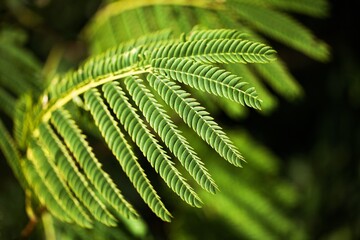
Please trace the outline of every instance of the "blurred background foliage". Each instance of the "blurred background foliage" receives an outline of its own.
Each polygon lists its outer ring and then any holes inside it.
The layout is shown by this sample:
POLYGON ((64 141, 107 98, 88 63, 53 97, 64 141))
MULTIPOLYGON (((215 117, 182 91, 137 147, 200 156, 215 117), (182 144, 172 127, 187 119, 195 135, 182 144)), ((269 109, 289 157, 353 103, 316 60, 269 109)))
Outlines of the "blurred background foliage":
MULTIPOLYGON (((220 190, 215 196, 197 189, 205 203, 202 209, 194 209, 181 202, 161 183, 157 181, 155 173, 148 169, 148 173, 175 217, 171 224, 161 222, 137 197, 130 187, 124 191, 142 215, 142 220, 123 220, 117 228, 108 228, 97 224, 92 231, 59 222, 45 213, 41 220, 29 235, 30 239, 92 239, 273 239, 318 239, 343 240, 360 238, 360 78, 359 40, 351 26, 355 26, 357 14, 352 5, 345 2, 330 1, 329 15, 323 19, 317 19, 296 13, 296 4, 289 7, 295 17, 331 46, 332 57, 327 63, 320 63, 276 41, 268 39, 274 47, 299 85, 290 96, 282 94, 280 88, 268 89, 264 101, 265 115, 252 111, 244 112, 225 103, 217 103, 204 97, 200 98, 239 148, 248 162, 243 169, 236 169, 221 161, 212 150, 199 141, 193 141, 194 147, 205 162, 218 185, 220 190)), ((98 52, 118 41, 140 36, 145 28, 137 26, 136 19, 131 20, 132 11, 141 17, 142 12, 134 10, 126 11, 129 29, 123 33, 112 31, 114 35, 109 36, 109 29, 103 26, 121 21, 108 21, 104 18, 105 25, 99 27, 90 21, 99 8, 107 1, 0 0, 0 82, 1 130, 12 129, 11 117, 14 113, 14 102, 25 89, 41 90, 44 84, 40 76, 50 77, 75 66, 88 55, 98 52), (21 78, 21 83, 15 84, 21 78)), ((25 193, 13 175, 18 175, 6 161, 3 152, 0 156, 0 239, 19 239, 28 222, 25 207, 25 193)), ((207 26, 190 11, 191 18, 186 18, 178 9, 178 22, 173 22, 164 15, 163 27, 170 26, 176 31, 189 31, 195 23, 207 26)), ((96 147, 95 152, 107 158, 103 143, 96 142, 96 132, 90 139, 96 147)), ((183 133, 191 139, 197 139, 186 126, 182 126, 183 133)), ((326 16, 319 5, 319 12, 310 15, 326 16)), ((119 175, 118 168, 111 166, 104 166, 110 170, 116 169, 115 176, 119 175)), ((118 181, 127 181, 120 173, 118 181)), ((123 29, 121 24, 111 29, 123 29)), ((145 8, 145 12, 151 12, 151 8, 145 8)), ((116 14, 112 18, 124 17, 116 14)), ((156 10, 163 14, 167 11, 162 10, 156 10)), ((320 56, 314 59, 326 60, 320 56)), ((319 3, 326 1, 313 1, 319 3)))

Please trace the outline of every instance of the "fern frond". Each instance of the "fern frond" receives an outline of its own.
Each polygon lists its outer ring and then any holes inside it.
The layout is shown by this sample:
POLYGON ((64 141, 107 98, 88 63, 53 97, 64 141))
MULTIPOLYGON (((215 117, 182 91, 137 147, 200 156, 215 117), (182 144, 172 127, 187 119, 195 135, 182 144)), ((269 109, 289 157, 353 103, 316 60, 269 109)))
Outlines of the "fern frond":
POLYGON ((184 201, 193 206, 200 207, 201 201, 191 187, 187 184, 185 180, 174 166, 173 162, 171 161, 169 157, 156 140, 136 113, 136 110, 132 107, 124 93, 118 84, 114 83, 108 83, 103 86, 103 89, 105 98, 121 123, 132 138, 135 143, 136 143, 147 158, 153 167, 160 175, 171 189, 181 197, 184 201))
POLYGON ((158 93, 162 98, 184 121, 187 124, 205 141, 223 157, 232 164, 236 166, 241 166, 241 163, 244 159, 222 130, 220 126, 217 125, 205 110, 195 99, 189 98, 189 94, 183 90, 173 82, 163 77, 149 74, 147 78, 150 84, 158 93))
MULTIPOLYGON (((49 101, 47 109, 42 120, 46 121, 50 118, 51 112, 63 106, 74 97, 83 93, 90 89, 118 79, 125 78, 131 75, 136 75, 151 71, 150 61, 159 61, 170 53, 186 60, 192 59, 198 62, 208 61, 212 63, 216 63, 237 62, 241 61, 246 62, 268 62, 273 60, 274 50, 263 44, 246 40, 232 39, 214 39, 221 42, 212 42, 211 39, 205 39, 190 41, 175 43, 173 39, 166 39, 161 46, 151 42, 147 45, 133 46, 131 41, 109 50, 102 54, 88 60, 76 71, 71 71, 59 80, 52 83, 48 90, 49 97, 49 101), (208 47, 202 48, 198 43, 215 44, 214 48, 208 47), (236 44, 242 45, 238 50, 236 44), (174 50, 172 46, 179 46, 174 50), (241 52, 233 52, 227 52, 232 50, 241 52), (221 45, 226 43, 231 45, 221 45), (206 50, 210 52, 203 52, 206 50)), ((249 90, 244 101, 249 101, 249 104, 255 104, 254 98, 255 94, 253 90, 249 90)))
MULTIPOLYGON (((265 89, 264 86, 257 81, 254 82, 255 73, 259 75, 277 92, 283 96, 290 100, 301 97, 302 95, 302 89, 301 87, 287 69, 285 64, 281 59, 277 59, 277 61, 273 61, 267 64, 254 64, 252 68, 248 68, 241 65, 237 65, 236 67, 232 65, 227 65, 226 68, 232 72, 244 77, 244 79, 257 89, 257 91, 262 98, 264 104, 271 105, 274 100, 270 98, 270 96, 265 89)), ((249 38, 254 41, 257 41, 266 43, 266 40, 261 37, 253 31, 246 27, 242 27, 243 31, 247 33, 249 38)))
POLYGON ((141 47, 137 48, 127 49, 127 45, 122 45, 118 47, 111 49, 106 52, 88 60, 76 71, 70 72, 61 79, 56 85, 50 86, 49 92, 52 97, 61 97, 65 94, 69 95, 71 91, 75 91, 80 88, 89 84, 95 79, 108 77, 121 74, 121 73, 134 71, 134 69, 141 59, 140 60, 140 56, 141 47))
MULTIPOLYGON (((254 72, 252 68, 248 68, 246 65, 238 64, 230 64, 226 66, 227 70, 236 75, 241 76, 252 86, 256 89, 256 91, 261 98, 262 102, 261 103, 261 107, 262 111, 260 113, 268 114, 270 112, 274 109, 275 109, 277 105, 277 101, 276 97, 272 95, 268 89, 263 85, 259 76, 254 72)), ((263 64, 265 65, 263 66, 267 65, 269 64, 263 64)), ((278 63, 276 62, 278 61, 274 62, 273 63, 278 63)), ((276 79, 279 81, 281 80, 276 79)))
POLYGON ((153 60, 151 64, 154 72, 171 78, 197 89, 219 96, 224 97, 247 106, 257 109, 261 109, 260 101, 254 88, 248 88, 244 89, 244 86, 248 83, 240 81, 241 78, 230 73, 220 68, 202 64, 191 60, 178 58, 162 58, 164 59, 153 60))
POLYGON ((243 18, 249 21, 253 27, 283 43, 292 47, 317 60, 324 61, 328 59, 329 55, 329 50, 327 45, 321 41, 316 39, 310 31, 294 19, 284 13, 267 8, 257 6, 250 3, 242 3, 238 2, 231 5, 238 14, 243 18))
POLYGON ((166 145, 174 154, 189 173, 196 180, 198 184, 211 193, 215 193, 217 187, 204 165, 186 139, 182 136, 180 132, 162 107, 157 101, 152 93, 143 85, 143 81, 141 79, 134 77, 130 77, 125 80, 125 84, 129 93, 142 112, 152 128, 157 132, 166 145))
POLYGON ((32 106, 33 104, 31 96, 27 94, 25 94, 16 102, 14 112, 14 128, 13 132, 16 142, 22 150, 23 149, 25 148, 29 132, 31 128, 30 125, 32 121, 31 120, 31 116, 32 106))
POLYGON ((262 43, 239 39, 202 39, 198 40, 194 40, 165 45, 155 51, 153 51, 150 58, 152 59, 167 58, 189 58, 202 63, 267 63, 275 59, 275 51, 270 47, 262 43))
POLYGON ((89 145, 82 134, 80 130, 71 118, 70 114, 67 111, 59 109, 52 114, 51 120, 59 134, 62 136, 67 146, 75 157, 76 159, 95 188, 108 203, 118 212, 127 216, 136 217, 137 213, 129 203, 124 198, 119 190, 108 175, 101 169, 101 165, 93 153, 89 145))
POLYGON ((59 201, 55 197, 49 190, 45 183, 41 178, 34 166, 34 165, 31 161, 27 159, 22 159, 21 164, 25 178, 31 187, 35 191, 33 191, 42 204, 57 218, 62 221, 66 222, 71 223, 73 222, 72 218, 68 215, 68 212, 63 209, 60 205, 59 201))
POLYGON ((94 118, 96 124, 100 130, 106 142, 118 160, 123 169, 141 196, 153 211, 156 214, 165 221, 170 221, 171 215, 165 207, 147 177, 144 171, 138 162, 130 146, 126 141, 124 136, 120 130, 111 114, 107 108, 99 93, 96 89, 93 89, 88 91, 84 94, 85 102, 94 118))
POLYGON ((81 226, 88 228, 92 228, 92 221, 83 208, 83 207, 72 194, 66 183, 62 180, 58 171, 51 161, 48 160, 46 153, 42 150, 41 146, 34 141, 33 140, 27 150, 27 155, 28 159, 32 162, 36 170, 40 177, 42 182, 44 182, 50 192, 63 210, 67 212, 72 220, 81 226))
POLYGON ((233 29, 206 29, 202 30, 195 30, 191 31, 188 37, 189 41, 205 39, 246 39, 248 35, 246 33, 233 29))
POLYGON ((52 153, 49 160, 55 165, 63 178, 67 182, 71 189, 81 202, 87 207, 89 211, 95 218, 95 219, 104 224, 110 226, 115 226, 116 222, 115 218, 110 214, 104 205, 99 199, 89 186, 89 183, 86 178, 79 170, 67 149, 66 148, 49 125, 42 123, 39 127, 39 136, 41 143, 41 145, 45 148, 47 152, 52 153))

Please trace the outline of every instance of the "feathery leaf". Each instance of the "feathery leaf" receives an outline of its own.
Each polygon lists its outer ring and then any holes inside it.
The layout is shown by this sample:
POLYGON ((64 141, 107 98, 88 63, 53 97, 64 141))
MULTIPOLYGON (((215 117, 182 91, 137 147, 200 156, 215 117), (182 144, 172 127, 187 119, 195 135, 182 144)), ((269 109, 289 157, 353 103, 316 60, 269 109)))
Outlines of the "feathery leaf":
POLYGON ((81 202, 87 207, 89 211, 95 218, 97 220, 108 226, 116 226, 116 221, 113 216, 109 213, 104 204, 100 201, 96 195, 92 190, 86 178, 79 170, 67 149, 66 148, 49 125, 42 123, 39 127, 39 136, 42 146, 51 154, 50 159, 57 168, 68 184, 71 188, 71 189, 81 202))
POLYGON ((27 150, 27 155, 28 159, 32 162, 36 170, 40 177, 42 182, 44 182, 50 192, 63 210, 67 212, 72 220, 78 224, 83 227, 90 228, 92 227, 92 221, 83 208, 83 207, 72 194, 70 190, 65 183, 61 178, 56 166, 50 161, 48 159, 45 152, 43 151, 41 146, 33 140, 27 150))
POLYGON ((49 190, 44 181, 43 181, 35 168, 33 163, 27 159, 23 159, 21 163, 24 175, 26 179, 33 191, 40 201, 54 216, 60 220, 65 222, 72 223, 73 221, 69 215, 69 213, 63 209, 60 205, 60 203, 55 197, 49 190))
POLYGON ((73 154, 89 179, 95 188, 108 203, 118 212, 127 216, 136 217, 137 213, 130 204, 125 200, 120 191, 113 182, 107 173, 106 173, 101 169, 101 165, 95 156, 81 131, 71 118, 70 114, 67 111, 59 109, 52 114, 51 120, 59 134, 62 136, 67 146, 73 154))
POLYGON ((229 139, 218 125, 213 120, 205 110, 195 99, 189 97, 190 94, 186 92, 173 82, 163 77, 149 74, 147 78, 150 84, 170 107, 175 110, 184 121, 187 124, 205 141, 223 157, 232 164, 236 166, 241 166, 241 163, 244 159, 229 139))
POLYGON ((138 162, 136 157, 116 123, 101 97, 99 92, 95 89, 93 89, 86 92, 84 96, 85 98, 85 102, 94 118, 96 124, 100 130, 108 145, 118 160, 123 169, 141 196, 153 211, 156 214, 165 221, 170 221, 171 215, 165 207, 147 177, 144 171, 138 162))
POLYGON ((180 132, 162 107, 157 101, 152 93, 143 85, 143 81, 141 79, 134 77, 130 77, 125 80, 125 84, 129 93, 142 112, 152 128, 157 132, 166 145, 174 154, 189 173, 203 188, 212 193, 215 193, 217 187, 204 165, 186 139, 182 136, 180 132))
POLYGON ((160 48, 153 51, 150 58, 152 59, 167 58, 190 58, 196 61, 204 63, 266 63, 275 60, 275 51, 270 47, 264 44, 247 40, 239 39, 204 39, 194 40, 190 38, 191 41, 176 43, 165 45, 160 48))
POLYGON ((153 167, 160 175, 171 189, 181 197, 184 201, 193 206, 200 207, 201 201, 197 195, 181 175, 179 171, 175 168, 173 163, 143 122, 129 102, 125 94, 117 83, 108 83, 103 86, 104 95, 109 104, 120 121, 134 141, 139 147, 143 153, 147 158, 153 167))
POLYGON ((164 76, 168 76, 173 79, 195 88, 218 96, 225 97, 229 99, 256 109, 261 109, 260 101, 254 88, 243 88, 248 83, 240 81, 241 78, 217 67, 214 67, 210 65, 206 65, 186 59, 176 58, 163 58, 151 62, 151 64, 155 73, 160 74, 164 76))

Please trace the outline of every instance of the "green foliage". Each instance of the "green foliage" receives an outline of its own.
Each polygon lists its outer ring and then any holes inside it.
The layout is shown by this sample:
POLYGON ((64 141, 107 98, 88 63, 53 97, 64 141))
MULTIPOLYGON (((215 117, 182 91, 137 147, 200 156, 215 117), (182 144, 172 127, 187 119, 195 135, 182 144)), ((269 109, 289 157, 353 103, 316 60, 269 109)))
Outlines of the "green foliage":
MULTIPOLYGON (((98 221, 107 226, 115 226, 122 217, 137 218, 139 214, 120 189, 127 188, 125 184, 116 184, 115 176, 105 170, 105 159, 95 154, 91 140, 85 135, 88 128, 100 134, 96 135, 110 150, 142 199, 156 215, 164 221, 170 221, 172 217, 146 172, 150 165, 172 191, 191 206, 201 207, 205 198, 205 210, 238 226, 250 226, 238 233, 250 239, 266 238, 274 233, 278 236, 285 236, 295 231, 294 223, 275 208, 274 201, 290 207, 297 197, 292 188, 268 186, 275 192, 274 196, 260 193, 255 188, 261 184, 250 174, 235 181, 219 163, 221 158, 235 166, 242 166, 244 158, 237 148, 245 144, 244 150, 251 152, 258 148, 247 135, 232 138, 242 143, 234 143, 207 110, 216 101, 214 112, 220 107, 232 117, 244 116, 246 109, 238 105, 268 112, 276 107, 276 96, 267 89, 267 84, 279 94, 289 99, 300 97, 302 89, 289 73, 281 60, 276 61, 276 53, 259 34, 265 34, 317 60, 326 61, 329 55, 327 45, 315 38, 308 29, 281 11, 288 10, 315 16, 325 16, 326 1, 319 1, 313 6, 305 0, 297 4, 279 0, 181 1, 121 1, 109 4, 99 11, 85 31, 92 53, 79 67, 56 76, 45 76, 49 81, 42 81, 39 65, 28 52, 16 45, 12 34, 6 33, 0 40, 0 101, 7 103, 0 108, 13 122, 13 136, 0 119, 0 148, 23 187, 32 193, 33 205, 40 204, 60 221, 77 224, 82 227, 99 229, 98 221), (200 159, 209 158, 195 148, 198 136, 218 154, 220 160, 211 159, 205 163, 200 159), (225 188, 224 193, 216 197, 203 194, 196 186, 200 186, 212 195, 219 189, 214 179, 219 183, 220 189, 230 183, 241 191, 237 192, 225 188), (143 154, 149 163, 140 162, 137 149, 143 154), (179 128, 178 118, 191 128, 179 128), (86 112, 83 122, 75 111, 86 112), (283 192, 293 196, 288 198, 280 199, 283 192), (173 159, 180 160, 181 169, 173 159), (223 211, 223 206, 230 211, 223 211), (91 126, 86 128, 84 122, 91 126)), ((267 175, 277 174, 277 164, 273 157, 259 156, 248 158, 256 164, 255 170, 267 175)))
MULTIPOLYGON (((171 216, 143 171, 119 127, 118 121, 147 158, 151 165, 173 191, 190 205, 200 207, 202 202, 195 192, 172 162, 169 156, 147 126, 149 124, 200 185, 212 193, 217 189, 205 166, 176 127, 148 88, 137 78, 131 76, 149 73, 149 85, 153 87, 169 106, 175 110, 201 137, 223 157, 236 166, 240 166, 243 158, 227 136, 208 114, 203 107, 177 86, 174 81, 186 84, 194 88, 250 106, 260 109, 260 102, 254 88, 248 88, 241 78, 217 67, 202 64, 227 63, 264 63, 274 60, 272 49, 264 44, 234 38, 242 35, 235 31, 223 30, 190 33, 188 40, 185 35, 176 41, 174 37, 157 41, 162 38, 155 35, 123 44, 87 60, 77 69, 55 79, 56 84, 51 83, 47 91, 39 98, 44 100, 33 103, 32 97, 28 95, 18 102, 15 117, 15 139, 22 149, 27 149, 26 157, 31 161, 32 171, 27 174, 30 181, 35 182, 34 178, 43 182, 50 193, 40 193, 40 200, 46 206, 55 202, 55 206, 49 208, 50 213, 54 209, 54 215, 59 216, 59 207, 65 212, 69 211, 67 219, 65 214, 61 219, 91 228, 92 220, 84 209, 86 208, 94 218, 109 226, 115 225, 115 220, 105 207, 108 203, 117 213, 135 217, 137 213, 124 197, 110 177, 102 168, 100 162, 94 154, 82 131, 76 123, 71 115, 64 107, 74 97, 84 95, 85 106, 89 109, 105 141, 118 159, 124 170, 144 200, 156 214, 164 220, 169 221, 171 216), (129 94, 148 122, 143 121, 127 96, 129 94), (221 38, 227 31, 232 33, 231 39, 221 38), (128 92, 124 92, 120 85, 123 81, 128 92), (102 92, 95 89, 102 85, 102 92), (49 194, 55 198, 49 200, 49 194), (117 83, 117 79, 124 80, 117 83)), ((34 188, 35 194, 40 189, 34 188)))

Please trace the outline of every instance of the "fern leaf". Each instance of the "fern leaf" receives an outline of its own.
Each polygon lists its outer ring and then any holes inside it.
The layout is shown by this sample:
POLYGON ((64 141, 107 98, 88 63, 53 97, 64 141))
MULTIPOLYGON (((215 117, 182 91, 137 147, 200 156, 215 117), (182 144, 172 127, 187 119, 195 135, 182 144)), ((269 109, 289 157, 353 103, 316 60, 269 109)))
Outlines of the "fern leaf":
POLYGON ((31 141, 29 148, 27 150, 27 156, 33 164, 41 179, 43 181, 62 209, 67 212, 69 216, 75 222, 81 226, 88 228, 92 228, 92 222, 90 218, 84 210, 82 206, 72 194, 70 190, 67 186, 65 182, 61 179, 56 167, 54 166, 52 162, 47 159, 46 153, 42 149, 35 141, 31 141))
POLYGON ((217 187, 204 165, 193 149, 177 128, 160 104, 157 101, 152 93, 143 85, 143 82, 140 78, 130 77, 125 80, 125 84, 129 93, 144 115, 146 119, 154 130, 155 130, 167 146, 174 154, 189 173, 203 188, 212 193, 215 193, 217 187))
MULTIPOLYGON (((303 93, 301 87, 290 73, 281 59, 276 60, 267 64, 254 64, 253 66, 256 73, 264 78, 273 89, 288 99, 291 100, 301 97, 303 93)), ((271 104, 272 100, 268 98, 266 93, 263 91, 264 87, 262 85, 251 82, 251 77, 247 73, 252 69, 246 69, 241 65, 236 66, 239 69, 231 68, 230 72, 238 73, 242 76, 257 89, 257 91, 262 98, 265 104, 271 104)), ((264 39, 248 28, 243 27, 241 28, 251 36, 251 40, 258 41, 266 43, 264 39)), ((227 66, 229 70, 230 68, 227 66)))
POLYGON ((118 160, 123 169, 141 196, 153 211, 156 214, 165 221, 170 221, 171 215, 165 207, 147 177, 144 171, 138 162, 136 157, 130 147, 111 114, 107 108, 103 100, 101 99, 100 94, 96 89, 93 89, 88 91, 84 94, 85 102, 94 118, 96 124, 100 130, 108 145, 118 160))
POLYGON ((201 39, 199 40, 195 40, 166 45, 152 52, 150 59, 169 58, 190 58, 203 63, 266 63, 275 60, 275 51, 270 47, 264 44, 247 40, 239 39, 201 39))
POLYGON ((241 166, 241 163, 244 159, 222 130, 221 127, 216 124, 202 106, 192 98, 188 98, 189 94, 183 90, 173 82, 163 77, 149 74, 147 78, 150 84, 170 107, 175 110, 184 121, 187 124, 205 141, 225 159, 232 164, 236 166, 241 166))
POLYGON ((53 153, 49 160, 51 160, 57 167, 60 173, 65 179, 68 183, 74 193, 83 204, 88 208, 90 213, 99 221, 106 225, 111 226, 115 226, 116 222, 115 218, 109 213, 104 205, 98 198, 89 186, 88 182, 84 175, 80 172, 71 156, 67 150, 65 146, 56 135, 49 125, 43 123, 39 126, 40 140, 42 144, 49 153, 53 153))
POLYGON ((234 3, 233 8, 241 17, 249 21, 255 28, 264 33, 287 45, 289 45, 294 48, 315 59, 322 61, 328 60, 329 55, 329 50, 326 44, 316 39, 310 31, 301 24, 291 17, 285 14, 268 8, 264 8, 248 3, 234 3))
POLYGON ((129 203, 125 200, 120 191, 116 186, 108 175, 101 169, 101 165, 93 153, 90 147, 81 132, 81 131, 73 121, 67 111, 59 109, 52 114, 51 120, 59 134, 62 136, 67 146, 73 154, 89 179, 95 188, 108 203, 118 212, 126 216, 136 217, 137 213, 129 203))
POLYGON ((16 103, 14 111, 14 137, 17 143, 21 149, 24 149, 26 145, 27 138, 29 133, 29 129, 31 129, 29 125, 31 124, 30 115, 32 108, 32 100, 30 95, 26 94, 24 94, 16 103))
POLYGON ((245 39, 248 35, 245 33, 232 29, 208 29, 204 30, 195 30, 190 32, 188 39, 190 41, 205 39, 245 39))
POLYGON ((171 77, 173 79, 188 85, 192 87, 218 96, 225 97, 231 100, 257 109, 261 109, 260 101, 254 88, 248 88, 244 89, 244 86, 248 83, 240 81, 241 78, 217 67, 214 67, 210 65, 206 65, 186 59, 172 58, 162 58, 164 59, 154 60, 151 63, 154 72, 162 75, 171 77))
POLYGON ((118 84, 114 83, 108 83, 103 86, 104 95, 109 104, 120 121, 135 143, 136 143, 147 158, 153 167, 160 175, 171 189, 176 193, 185 201, 191 205, 199 207, 201 203, 201 201, 191 187, 187 184, 185 180, 174 166, 172 161, 171 161, 166 153, 161 147, 140 118, 136 113, 136 110, 132 107, 124 93, 118 84))
POLYGON ((50 86, 49 92, 51 95, 51 97, 60 97, 64 94, 68 94, 72 91, 80 88, 90 83, 94 80, 100 78, 105 78, 111 76, 118 75, 125 72, 129 72, 133 71, 137 64, 141 61, 140 56, 141 56, 140 52, 142 48, 138 47, 133 47, 130 49, 123 49, 128 45, 123 45, 109 50, 104 53, 97 56, 88 60, 76 71, 70 72, 63 77, 57 84, 50 86))
MULTIPOLYGON (((226 66, 227 70, 236 75, 242 76, 249 84, 255 88, 259 96, 261 96, 261 101, 262 99, 261 106, 262 110, 261 113, 267 114, 271 112, 272 110, 276 108, 277 104, 277 100, 275 96, 273 96, 270 92, 262 83, 260 79, 254 72, 251 68, 249 68, 245 65, 234 64, 230 64, 226 66)), ((278 61, 267 64, 261 64, 265 66, 273 63, 277 63, 278 61)), ((277 81, 281 81, 282 80, 276 79, 277 81)))
POLYGON ((43 181, 35 168, 33 164, 30 160, 25 159, 21 161, 22 165, 23 172, 26 179, 29 184, 34 191, 33 191, 40 201, 51 213, 53 215, 60 220, 65 222, 72 223, 73 221, 66 211, 59 205, 59 201, 55 197, 49 190, 43 181))

